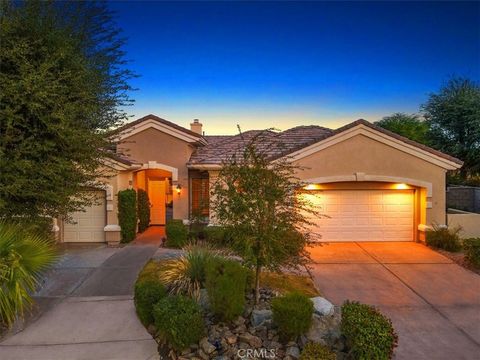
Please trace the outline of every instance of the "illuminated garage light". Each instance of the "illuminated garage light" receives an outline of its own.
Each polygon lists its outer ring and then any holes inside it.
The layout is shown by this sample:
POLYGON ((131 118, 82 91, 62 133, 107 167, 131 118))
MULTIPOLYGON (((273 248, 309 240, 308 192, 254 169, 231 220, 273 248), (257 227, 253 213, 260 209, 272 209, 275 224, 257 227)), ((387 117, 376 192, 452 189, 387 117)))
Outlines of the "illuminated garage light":
POLYGON ((309 184, 303 187, 305 188, 303 189, 308 190, 316 190, 320 189, 320 186, 316 184, 309 184))
POLYGON ((407 189, 410 187, 407 184, 403 183, 397 183, 399 184, 394 184, 393 188, 396 189, 400 190, 407 189))

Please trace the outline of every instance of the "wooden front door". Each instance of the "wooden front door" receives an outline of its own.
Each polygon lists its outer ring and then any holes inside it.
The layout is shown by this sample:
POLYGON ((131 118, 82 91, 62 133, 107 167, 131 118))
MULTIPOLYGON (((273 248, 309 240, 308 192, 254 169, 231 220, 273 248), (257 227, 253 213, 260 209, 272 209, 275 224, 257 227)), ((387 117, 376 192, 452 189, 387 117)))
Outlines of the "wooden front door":
POLYGON ((153 225, 165 225, 166 219, 166 206, 165 202, 166 192, 166 187, 165 180, 148 180, 148 191, 149 199, 151 204, 150 219, 150 223, 153 225))

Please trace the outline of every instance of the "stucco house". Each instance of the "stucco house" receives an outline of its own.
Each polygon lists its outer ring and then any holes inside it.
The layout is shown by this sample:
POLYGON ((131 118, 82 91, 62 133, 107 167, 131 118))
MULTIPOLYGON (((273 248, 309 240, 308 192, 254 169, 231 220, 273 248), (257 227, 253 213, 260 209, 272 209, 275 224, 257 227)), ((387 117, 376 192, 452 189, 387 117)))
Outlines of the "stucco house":
MULTIPOLYGON (((377 127, 364 120, 358 120, 336 130, 315 126, 300 126, 280 132, 266 132, 268 143, 282 143, 281 147, 271 146, 271 160, 285 156, 307 169, 298 175, 307 183, 304 194, 315 193, 314 201, 320 212, 330 217, 316 220, 318 225, 311 230, 320 233, 323 241, 422 241, 429 224, 446 224, 446 171, 460 168, 463 164, 460 160, 377 127)), ((188 129, 153 115, 148 115, 116 130, 114 134, 120 142, 114 156, 105 162, 112 174, 95 193, 99 203, 73 215, 74 224, 58 220, 59 240, 63 242, 118 242, 120 237, 117 215, 117 192, 130 187, 147 190, 151 203, 151 225, 164 225, 169 218, 186 219, 203 204, 208 204, 201 209, 206 217, 211 216, 208 206, 209 188, 214 181, 225 159, 240 149, 247 139, 259 133, 255 129, 239 135, 223 136, 204 136, 201 123, 196 119, 188 129)))

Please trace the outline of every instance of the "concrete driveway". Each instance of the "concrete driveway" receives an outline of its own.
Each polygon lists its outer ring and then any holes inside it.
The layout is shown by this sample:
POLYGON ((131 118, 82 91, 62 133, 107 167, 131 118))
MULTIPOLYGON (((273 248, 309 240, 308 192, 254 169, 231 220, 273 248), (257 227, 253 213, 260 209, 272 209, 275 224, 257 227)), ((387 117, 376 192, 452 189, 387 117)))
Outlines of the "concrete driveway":
POLYGON ((453 263, 445 257, 421 244, 406 242, 381 243, 367 242, 365 243, 332 243, 311 249, 311 255, 315 262, 312 273, 318 287, 324 296, 339 305, 348 299, 374 305, 391 318, 399 337, 399 345, 396 351, 396 359, 480 359, 480 276, 473 273, 453 263))
POLYGON ((61 260, 51 272, 46 276, 44 284, 35 296, 37 307, 35 315, 28 318, 26 322, 17 324, 15 329, 0 342, 0 360, 27 359, 70 360, 77 359, 114 359, 137 360, 158 359, 157 344, 136 317, 133 299, 133 286, 139 272, 143 266, 159 247, 151 245, 137 245, 114 249, 101 245, 87 245, 67 249, 61 260))

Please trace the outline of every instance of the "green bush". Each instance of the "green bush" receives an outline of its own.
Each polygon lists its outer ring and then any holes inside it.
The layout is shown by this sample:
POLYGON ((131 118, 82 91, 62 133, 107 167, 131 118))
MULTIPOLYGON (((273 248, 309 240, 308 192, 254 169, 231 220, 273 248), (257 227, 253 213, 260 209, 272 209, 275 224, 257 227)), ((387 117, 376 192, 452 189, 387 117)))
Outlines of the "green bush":
POLYGON ((245 293, 247 277, 247 270, 236 261, 217 258, 211 261, 207 264, 206 275, 206 287, 210 303, 214 314, 220 319, 224 321, 230 321, 236 318, 243 312, 245 301, 245 293))
POLYGON ((306 344, 301 353, 300 360, 336 360, 336 354, 327 347, 318 343, 310 342, 306 344))
POLYGON ((226 243, 227 239, 227 232, 225 228, 221 226, 207 226, 203 229, 203 233, 206 241, 211 244, 216 245, 223 245, 226 243))
POLYGON ((160 335, 164 337, 175 350, 182 350, 199 341, 204 336, 205 332, 203 317, 199 305, 192 299, 180 295, 176 296, 166 297, 159 301, 154 307, 153 313, 155 321, 155 325, 160 335))
POLYGON ((0 221, 0 329, 3 325, 10 327, 17 317, 23 317, 25 310, 29 308, 33 302, 31 295, 35 290, 41 278, 41 273, 54 263, 57 258, 57 254, 54 242, 44 235, 30 232, 23 224, 17 223, 9 223, 0 221))
POLYGON ((461 241, 459 235, 461 228, 458 227, 454 228, 441 227, 434 224, 433 229, 426 232, 426 241, 427 245, 432 247, 454 252, 461 250, 461 241))
POLYGON ((480 267, 480 238, 470 238, 464 240, 463 245, 465 253, 465 257, 468 262, 477 267, 480 267))
POLYGON ((188 228, 184 225, 182 220, 178 219, 172 219, 167 222, 166 227, 166 237, 167 235, 166 246, 168 247, 177 248, 181 248, 187 244, 188 236, 188 228))
POLYGON ((150 223, 150 204, 148 195, 146 191, 142 189, 138 189, 137 198, 138 196, 138 204, 137 206, 139 222, 138 225, 138 229, 140 233, 144 232, 148 227, 150 223))
POLYGON ((363 359, 367 360, 372 359, 392 359, 393 351, 397 344, 398 338, 392 325, 391 321, 374 307, 369 305, 346 301, 342 307, 341 333, 345 336, 350 355, 355 359, 363 359))
POLYGON ((305 295, 298 293, 291 293, 282 297, 274 298, 272 301, 271 305, 273 313, 273 319, 279 328, 279 332, 285 339, 294 339, 308 331, 311 325, 313 312, 314 311, 313 302, 305 295))
POLYGON ((163 284, 156 280, 146 280, 142 281, 138 281, 135 285, 135 295, 134 295, 136 310, 138 316, 142 323, 146 326, 153 324, 154 320, 153 315, 153 306, 159 301, 166 296, 166 290, 163 284))
POLYGON ((126 189, 128 190, 118 191, 118 214, 119 224, 121 228, 121 242, 127 243, 133 240, 136 236, 137 220, 136 193, 136 191, 132 189, 126 189))

